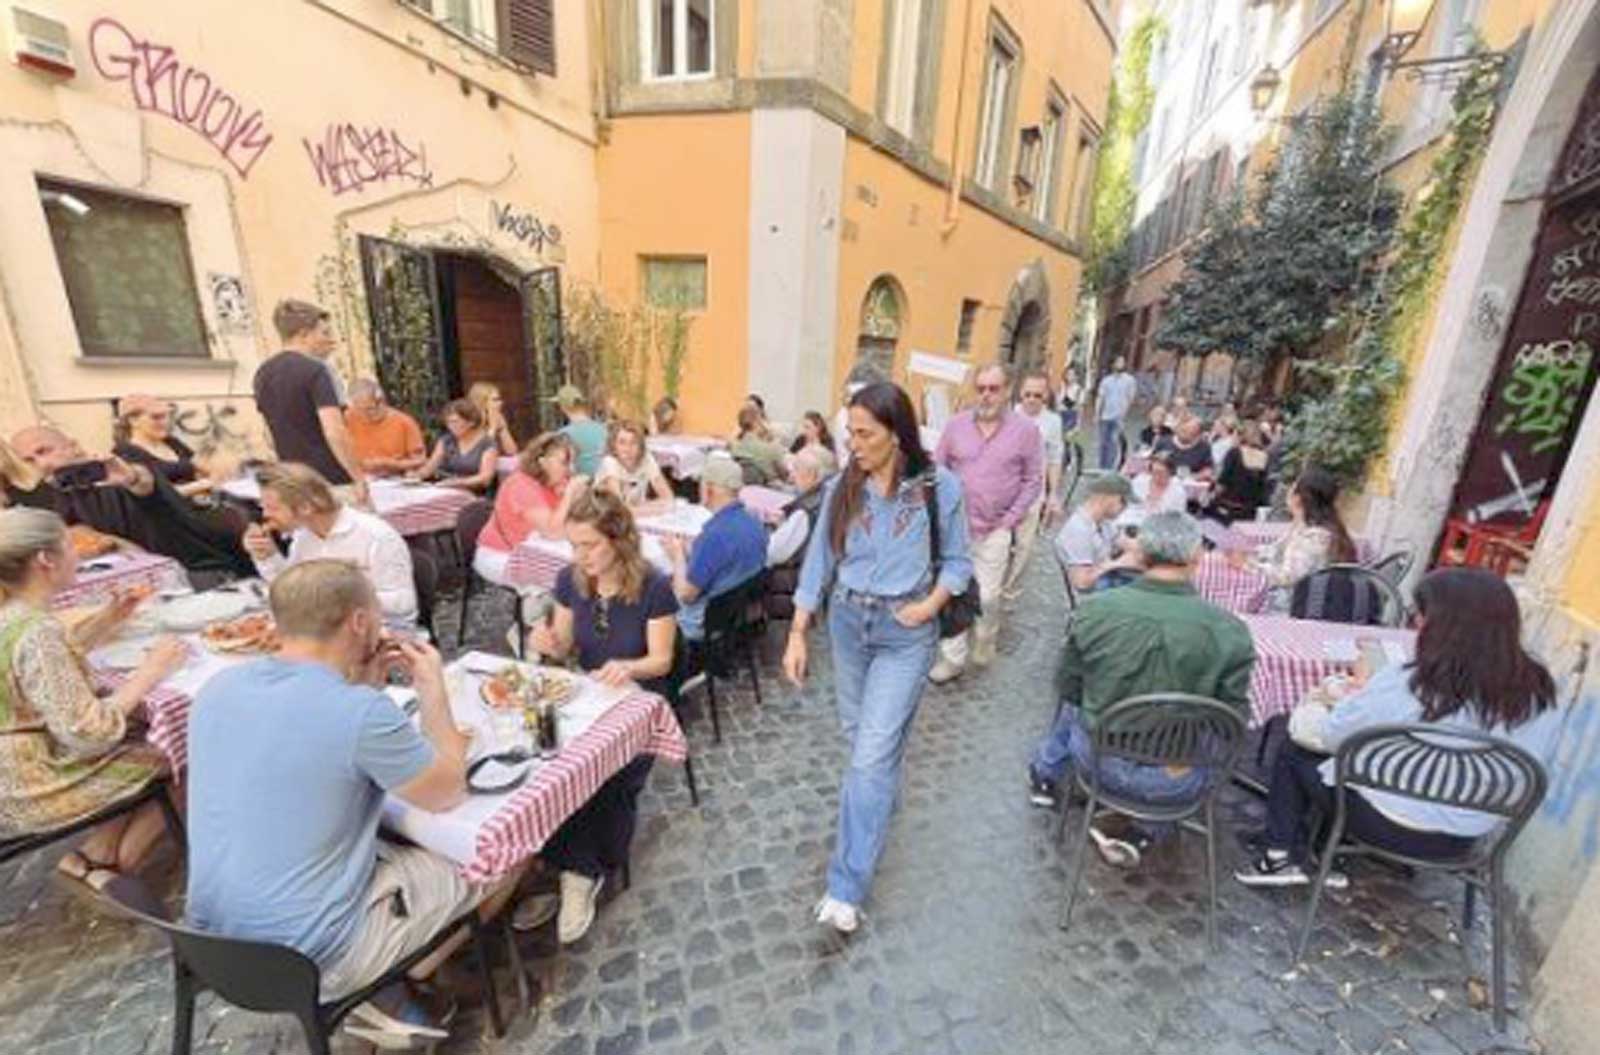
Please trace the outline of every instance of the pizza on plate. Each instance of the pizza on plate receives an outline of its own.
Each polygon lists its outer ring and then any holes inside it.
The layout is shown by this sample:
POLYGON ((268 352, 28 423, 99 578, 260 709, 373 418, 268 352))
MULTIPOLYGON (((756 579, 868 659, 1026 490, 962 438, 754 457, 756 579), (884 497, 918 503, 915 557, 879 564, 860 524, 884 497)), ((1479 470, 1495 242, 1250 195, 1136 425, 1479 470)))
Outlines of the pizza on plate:
POLYGON ((271 614, 258 612, 245 615, 229 620, 211 623, 201 631, 201 637, 205 644, 214 651, 232 653, 258 653, 265 654, 277 651, 281 643, 271 614))

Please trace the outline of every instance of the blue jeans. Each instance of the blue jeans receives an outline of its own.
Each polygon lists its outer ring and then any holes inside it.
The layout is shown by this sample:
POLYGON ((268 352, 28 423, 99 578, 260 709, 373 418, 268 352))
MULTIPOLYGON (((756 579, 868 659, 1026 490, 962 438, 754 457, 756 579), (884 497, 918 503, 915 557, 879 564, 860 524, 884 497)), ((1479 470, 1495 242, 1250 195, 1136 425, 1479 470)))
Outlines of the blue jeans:
POLYGON ((1120 419, 1109 420, 1103 419, 1099 421, 1099 448, 1100 468, 1107 470, 1119 469, 1119 445, 1117 441, 1120 433, 1122 423, 1120 419))
MULTIPOLYGON (((1138 764, 1118 757, 1101 760, 1100 781, 1102 789, 1113 794, 1157 806, 1177 805, 1194 801, 1204 789, 1208 775, 1206 770, 1196 767, 1177 777, 1170 775, 1164 767, 1138 764)), ((1087 767, 1091 761, 1093 735, 1085 726, 1078 708, 1069 704, 1064 706, 1054 726, 1036 751, 1030 767, 1034 776, 1059 784, 1072 778, 1074 767, 1087 767)), ((1170 825, 1146 824, 1151 835, 1159 837, 1172 829, 1170 825)))
POLYGON ((834 591, 828 618, 839 719, 851 752, 841 789, 837 841, 828 869, 827 892, 836 900, 859 906, 865 899, 886 839, 899 788, 901 764, 910 727, 937 650, 938 626, 937 619, 913 629, 898 624, 890 607, 864 605, 850 600, 842 591, 834 591))

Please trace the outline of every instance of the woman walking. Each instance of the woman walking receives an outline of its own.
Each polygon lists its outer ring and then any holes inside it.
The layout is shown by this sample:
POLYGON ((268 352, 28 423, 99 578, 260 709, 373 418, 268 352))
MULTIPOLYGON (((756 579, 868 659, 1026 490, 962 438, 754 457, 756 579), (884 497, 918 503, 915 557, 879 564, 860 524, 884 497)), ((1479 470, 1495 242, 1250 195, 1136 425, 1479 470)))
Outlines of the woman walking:
POLYGON ((827 592, 830 596, 828 622, 840 723, 852 753, 842 783, 837 841, 827 874, 827 891, 815 910, 817 921, 846 934, 856 931, 891 819, 908 731, 937 650, 940 612, 950 598, 964 592, 971 578, 966 512, 959 479, 935 465, 922 447, 913 407, 903 389, 881 381, 856 391, 848 405, 848 441, 852 457, 847 468, 828 484, 819 521, 808 548, 795 598, 795 612, 783 661, 786 676, 798 686, 806 676, 808 661, 807 631, 827 592), (932 555, 931 517, 937 516, 938 556, 932 555))

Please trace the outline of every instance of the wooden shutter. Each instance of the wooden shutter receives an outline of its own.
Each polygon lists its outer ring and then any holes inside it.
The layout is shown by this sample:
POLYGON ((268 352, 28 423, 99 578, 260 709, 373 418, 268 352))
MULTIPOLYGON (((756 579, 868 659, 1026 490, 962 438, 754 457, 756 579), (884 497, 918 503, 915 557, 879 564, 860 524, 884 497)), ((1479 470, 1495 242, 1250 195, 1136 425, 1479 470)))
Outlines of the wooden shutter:
POLYGON ((498 20, 501 52, 512 61, 552 77, 556 72, 556 57, 553 0, 498 0, 498 20))

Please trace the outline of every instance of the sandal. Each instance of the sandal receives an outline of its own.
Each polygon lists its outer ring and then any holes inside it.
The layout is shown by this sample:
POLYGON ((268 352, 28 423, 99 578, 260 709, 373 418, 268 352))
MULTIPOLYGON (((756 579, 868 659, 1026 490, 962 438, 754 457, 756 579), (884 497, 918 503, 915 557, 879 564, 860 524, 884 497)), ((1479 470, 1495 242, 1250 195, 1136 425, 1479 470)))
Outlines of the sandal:
POLYGON ((57 871, 62 877, 82 884, 97 892, 101 891, 112 880, 120 876, 115 861, 108 862, 96 861, 80 850, 71 850, 57 863, 57 871), (68 862, 74 862, 76 866, 70 868, 68 862))

